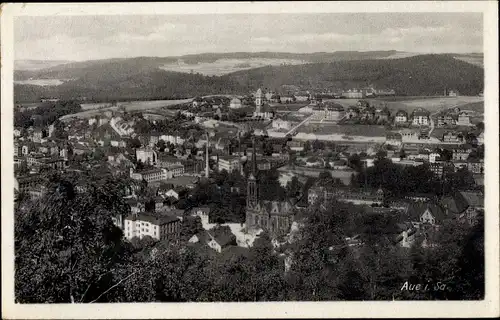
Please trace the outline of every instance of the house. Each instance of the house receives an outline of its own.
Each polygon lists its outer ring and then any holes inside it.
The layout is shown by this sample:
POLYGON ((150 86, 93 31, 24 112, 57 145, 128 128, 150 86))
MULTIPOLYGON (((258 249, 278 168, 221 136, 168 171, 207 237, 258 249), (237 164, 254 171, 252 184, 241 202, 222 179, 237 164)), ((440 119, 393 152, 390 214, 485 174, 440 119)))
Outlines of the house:
POLYGON ((482 159, 469 159, 467 162, 467 169, 474 174, 483 174, 484 172, 484 160, 482 159))
POLYGON ((440 127, 448 126, 452 126, 456 125, 456 121, 454 117, 452 115, 448 114, 442 114, 437 117, 437 126, 440 127))
POLYGON ((198 243, 205 244, 212 249, 218 253, 222 253, 226 249, 237 244, 236 237, 232 233, 229 227, 217 227, 210 230, 204 230, 193 236, 187 241, 190 243, 198 243))
POLYGON ((400 133, 394 132, 388 132, 386 135, 386 144, 391 145, 398 147, 401 147, 402 145, 402 136, 400 133))
POLYGON ((432 162, 429 164, 429 168, 437 177, 441 178, 443 175, 444 171, 445 163, 440 161, 441 162, 432 162))
POLYGON ((443 136, 442 141, 446 143, 462 143, 463 141, 463 137, 459 134, 455 132, 446 132, 443 136))
POLYGON ((363 120, 367 120, 370 121, 375 119, 376 111, 374 107, 370 107, 370 106, 363 109, 362 110, 360 114, 360 118, 363 120))
POLYGON ((407 214, 408 214, 409 218, 413 225, 420 229, 424 229, 429 226, 434 227, 438 227, 446 219, 450 218, 443 209, 442 207, 437 204, 430 202, 424 203, 413 203, 409 206, 407 214))
POLYGON ((218 162, 218 170, 220 171, 225 170, 229 173, 235 170, 240 170, 240 159, 238 156, 224 155, 219 157, 218 162))
POLYGON ((157 163, 158 159, 158 155, 156 151, 149 147, 145 147, 147 148, 140 148, 136 149, 136 159, 137 161, 141 161, 143 163, 148 163, 152 165, 158 164, 157 163))
POLYGON ((349 106, 347 110, 346 117, 349 119, 358 117, 360 112, 359 108, 356 106, 349 106))
POLYGON ((243 107, 241 100, 237 98, 233 98, 230 102, 229 108, 232 109, 239 109, 243 107))
POLYGON ((294 102, 295 98, 292 96, 280 96, 280 102, 283 103, 289 103, 294 102))
POLYGON ((369 107, 370 107, 369 102, 365 100, 358 100, 356 106, 357 104, 357 107, 361 110, 363 110, 369 107))
POLYGON ((266 171, 271 169, 271 162, 267 160, 263 159, 259 161, 257 161, 257 166, 258 170, 262 171, 266 171))
POLYGON ((408 115, 406 111, 402 110, 398 110, 395 115, 394 122, 395 120, 395 124, 403 124, 407 122, 408 120, 408 115))
POLYGON ((293 151, 297 151, 299 152, 304 150, 304 142, 296 140, 292 140, 287 142, 287 146, 293 151))
POLYGON ((175 165, 170 165, 168 168, 169 174, 170 172, 171 177, 174 177, 179 176, 184 174, 184 165, 180 164, 173 164, 175 165))
POLYGON ((467 223, 473 224, 476 222, 479 215, 484 214, 484 196, 481 192, 461 191, 457 192, 451 196, 446 197, 441 200, 441 204, 448 216, 453 216, 460 221, 469 222, 467 223))
POLYGON ((469 115, 465 111, 464 113, 463 111, 459 113, 457 123, 456 121, 456 125, 461 126, 469 126, 473 125, 471 124, 469 115))
POLYGON ((376 115, 378 122, 385 122, 389 121, 390 113, 390 111, 386 108, 384 108, 384 109, 377 112, 376 111, 376 115))
POLYGON ((292 127, 292 123, 289 121, 281 119, 275 119, 272 121, 272 125, 273 129, 277 129, 277 130, 281 129, 286 130, 290 130, 292 127))
POLYGON ((412 125, 417 126, 425 126, 429 125, 430 121, 430 115, 429 111, 428 111, 423 108, 416 108, 412 113, 412 125))
POLYGON ((201 218, 202 222, 203 223, 208 224, 209 222, 210 207, 195 207, 190 210, 192 216, 196 216, 201 218))
POLYGON ((472 150, 471 149, 467 147, 462 147, 464 148, 459 148, 453 149, 452 160, 455 161, 463 161, 467 160, 468 157, 472 150))
POLYGON ((180 219, 174 216, 157 214, 152 212, 141 212, 139 213, 133 213, 128 215, 124 220, 124 230, 125 237, 129 240, 135 237, 137 237, 141 239, 146 236, 150 236, 154 239, 159 240, 165 240, 177 242, 180 237, 180 233, 181 223, 180 219))
POLYGON ((396 233, 397 235, 394 241, 396 245, 406 248, 411 248, 415 240, 417 234, 417 230, 411 223, 405 222, 407 223, 397 223, 396 226, 396 233))
POLYGON ((484 145, 484 131, 480 133, 477 137, 477 144, 480 145, 484 145))

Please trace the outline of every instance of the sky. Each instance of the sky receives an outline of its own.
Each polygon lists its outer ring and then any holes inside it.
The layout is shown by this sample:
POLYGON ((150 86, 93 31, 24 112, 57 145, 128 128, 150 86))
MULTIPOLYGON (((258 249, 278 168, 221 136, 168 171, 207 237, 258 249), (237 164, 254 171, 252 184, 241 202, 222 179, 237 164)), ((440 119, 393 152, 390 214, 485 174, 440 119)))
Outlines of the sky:
POLYGON ((326 14, 227 14, 175 15, 51 16, 19 16, 14 21, 15 60, 72 60, 76 61, 144 56, 162 57, 211 52, 250 52, 269 51, 302 53, 319 52, 391 50, 425 53, 460 53, 483 52, 483 25, 481 13, 330 13, 326 14))

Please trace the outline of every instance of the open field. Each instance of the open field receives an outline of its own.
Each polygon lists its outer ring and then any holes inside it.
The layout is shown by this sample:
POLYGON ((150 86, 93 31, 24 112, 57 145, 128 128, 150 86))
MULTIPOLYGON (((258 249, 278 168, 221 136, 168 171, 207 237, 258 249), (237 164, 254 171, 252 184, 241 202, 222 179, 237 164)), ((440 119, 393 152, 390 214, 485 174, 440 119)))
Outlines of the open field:
POLYGON ((350 183, 352 173, 353 174, 358 174, 353 170, 338 170, 324 169, 314 168, 295 166, 293 168, 287 165, 278 169, 278 171, 286 173, 291 172, 300 175, 311 177, 318 177, 321 172, 328 171, 330 172, 333 178, 337 178, 341 180, 344 184, 349 185, 350 183))
POLYGON ((271 109, 277 112, 295 112, 302 108, 306 106, 310 103, 306 102, 302 102, 304 103, 300 103, 280 104, 270 104, 271 109))
POLYGON ((387 107, 393 111, 401 109, 411 113, 415 109, 420 107, 424 108, 433 113, 442 110, 450 108, 454 106, 460 106, 462 109, 462 105, 484 102, 484 98, 477 96, 459 96, 457 97, 444 97, 424 98, 407 100, 397 101, 391 101, 391 99, 367 99, 371 104, 372 100, 376 105, 381 103, 386 102, 387 107))
POLYGON ((305 124, 296 130, 300 133, 313 133, 318 135, 337 134, 341 134, 355 136, 363 136, 374 137, 376 136, 385 137, 386 130, 383 126, 369 125, 346 125, 324 124, 305 124))
POLYGON ((40 86, 57 86, 62 84, 67 81, 69 81, 72 79, 31 79, 29 80, 22 80, 14 81, 15 84, 33 85, 40 86))
MULTIPOLYGON (((119 102, 118 101, 117 106, 122 106, 128 111, 146 110, 149 109, 161 108, 179 104, 187 103, 192 101, 192 99, 184 99, 182 100, 163 100, 141 101, 119 102)), ((92 110, 101 108, 106 107, 111 107, 111 103, 86 103, 82 105, 82 110, 92 110)))
POLYGON ((59 119, 63 120, 73 118, 86 118, 94 116, 100 114, 105 111, 112 110, 117 110, 119 106, 123 106, 126 111, 145 111, 153 109, 162 108, 189 102, 193 99, 184 99, 182 100, 166 100, 144 101, 123 102, 119 102, 116 106, 112 106, 108 103, 96 103, 88 104, 82 105, 82 109, 83 108, 87 110, 81 112, 64 116, 59 119))
POLYGON ((198 73, 211 76, 215 75, 219 76, 233 72, 243 70, 261 67, 270 65, 275 66, 283 65, 284 64, 289 65, 304 64, 306 61, 291 59, 281 59, 259 58, 249 58, 247 59, 218 59, 213 62, 203 62, 194 64, 184 63, 181 58, 177 63, 172 63, 166 64, 160 67, 161 69, 171 71, 189 73, 198 73))

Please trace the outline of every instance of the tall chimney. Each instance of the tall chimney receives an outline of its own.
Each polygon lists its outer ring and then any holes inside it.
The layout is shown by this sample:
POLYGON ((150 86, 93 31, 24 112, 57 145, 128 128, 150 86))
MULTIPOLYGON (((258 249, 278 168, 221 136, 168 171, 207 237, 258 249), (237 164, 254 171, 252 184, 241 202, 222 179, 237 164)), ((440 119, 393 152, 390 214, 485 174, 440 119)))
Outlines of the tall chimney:
POLYGON ((255 177, 257 174, 257 167, 256 152, 255 141, 255 137, 252 137, 253 142, 252 159, 252 171, 255 177))
POLYGON ((205 175, 207 179, 209 176, 209 136, 207 132, 206 137, 207 137, 206 148, 206 158, 205 175))

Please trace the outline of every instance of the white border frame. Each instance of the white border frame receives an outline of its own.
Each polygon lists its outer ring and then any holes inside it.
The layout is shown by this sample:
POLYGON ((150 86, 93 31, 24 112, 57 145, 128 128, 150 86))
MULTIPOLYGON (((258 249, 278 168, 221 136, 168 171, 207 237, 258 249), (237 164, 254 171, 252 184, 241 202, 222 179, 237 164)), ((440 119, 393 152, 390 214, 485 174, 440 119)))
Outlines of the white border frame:
POLYGON ((50 318, 54 319, 73 318, 87 318, 91 319, 114 318, 231 318, 326 317, 352 318, 357 317, 462 317, 499 316, 499 223, 498 136, 498 4, 493 1, 450 1, 376 2, 299 2, 171 3, 153 3, 21 4, 3 4, 1 8, 1 122, 2 196, 2 316, 11 319, 18 318, 29 319, 50 318), (68 304, 46 305, 42 304, 24 305, 14 304, 13 197, 13 167, 12 158, 13 152, 12 125, 13 113, 13 17, 18 16, 63 15, 104 15, 127 14, 133 15, 182 14, 261 13, 321 13, 326 12, 482 12, 484 20, 485 112, 485 133, 486 154, 485 185, 486 211, 485 220, 486 236, 485 240, 486 290, 485 300, 478 301, 332 302, 278 302, 256 303, 152 303, 74 305, 68 304))

